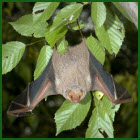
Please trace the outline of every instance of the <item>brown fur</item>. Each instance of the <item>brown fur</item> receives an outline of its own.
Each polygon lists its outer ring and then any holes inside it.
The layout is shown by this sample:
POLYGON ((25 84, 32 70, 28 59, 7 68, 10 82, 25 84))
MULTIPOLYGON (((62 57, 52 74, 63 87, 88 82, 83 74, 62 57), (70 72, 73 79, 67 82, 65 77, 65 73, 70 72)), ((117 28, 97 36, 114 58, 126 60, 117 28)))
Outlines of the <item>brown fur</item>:
MULTIPOLYGON (((91 85, 90 73, 89 68, 89 54, 88 49, 84 41, 83 39, 82 43, 79 44, 73 47, 68 47, 67 52, 63 55, 59 54, 55 48, 54 51, 52 58, 53 65, 55 76, 55 83, 56 89, 59 94, 63 94, 63 96, 67 88, 69 88, 75 85, 76 85, 82 88, 84 87, 83 92, 89 90, 91 85)), ((77 93, 79 92, 78 90, 77 93)))

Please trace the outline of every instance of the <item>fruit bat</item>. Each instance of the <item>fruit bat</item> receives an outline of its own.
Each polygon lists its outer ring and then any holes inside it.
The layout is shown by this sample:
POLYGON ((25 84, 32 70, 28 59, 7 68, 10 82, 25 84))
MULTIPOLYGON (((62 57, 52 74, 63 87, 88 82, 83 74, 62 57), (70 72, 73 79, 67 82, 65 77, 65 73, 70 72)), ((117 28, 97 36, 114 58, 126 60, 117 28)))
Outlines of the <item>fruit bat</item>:
POLYGON ((45 69, 39 78, 29 84, 23 92, 13 100, 7 112, 8 114, 16 116, 22 116, 26 115, 27 112, 31 112, 41 100, 47 97, 47 96, 60 94, 70 101, 76 103, 83 99, 86 95, 88 91, 92 91, 97 90, 102 92, 115 104, 119 104, 129 102, 133 100, 127 90, 114 81, 111 75, 104 71, 102 65, 88 49, 88 48, 84 39, 83 39, 81 43, 77 45, 72 47, 72 46, 68 47, 68 48, 65 54, 63 55, 57 52, 56 48, 54 47, 53 55, 45 69))

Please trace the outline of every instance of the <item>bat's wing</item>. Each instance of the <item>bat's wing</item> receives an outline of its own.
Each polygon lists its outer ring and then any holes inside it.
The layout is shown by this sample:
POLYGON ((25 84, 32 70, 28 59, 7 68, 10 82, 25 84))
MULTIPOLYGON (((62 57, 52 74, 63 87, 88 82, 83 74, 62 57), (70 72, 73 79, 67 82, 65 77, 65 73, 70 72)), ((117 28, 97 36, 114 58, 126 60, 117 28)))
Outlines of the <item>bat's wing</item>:
POLYGON ((102 92, 115 104, 119 104, 129 102, 133 101, 132 100, 132 99, 130 95, 127 90, 113 80, 112 76, 103 70, 103 66, 102 65, 95 57, 95 56, 92 55, 90 51, 89 50, 90 56, 90 72, 92 81, 91 86, 92 84, 90 91, 97 90, 102 92))
POLYGON ((54 78, 54 74, 52 65, 51 61, 51 59, 49 63, 39 78, 32 82, 28 84, 28 85, 24 91, 13 100, 7 112, 8 114, 13 115, 18 117, 20 116, 24 116, 28 113, 26 112, 32 112, 32 111, 39 102, 46 97, 50 95, 54 95, 57 94, 56 89, 55 91, 54 78))

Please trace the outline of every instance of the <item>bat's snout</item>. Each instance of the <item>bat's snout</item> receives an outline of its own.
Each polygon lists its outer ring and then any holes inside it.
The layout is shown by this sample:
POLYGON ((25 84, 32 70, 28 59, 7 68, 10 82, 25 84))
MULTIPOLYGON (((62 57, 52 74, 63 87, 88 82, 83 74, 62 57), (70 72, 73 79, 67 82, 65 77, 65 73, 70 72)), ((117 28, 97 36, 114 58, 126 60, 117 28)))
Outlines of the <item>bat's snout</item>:
POLYGON ((68 90, 66 93, 66 99, 70 100, 71 102, 76 103, 83 99, 85 95, 85 94, 81 89, 79 92, 75 92, 71 90, 68 90))
POLYGON ((68 89, 65 91, 65 98, 74 103, 76 103, 82 100, 85 96, 86 92, 80 88, 76 88, 75 90, 75 86, 74 88, 68 89))

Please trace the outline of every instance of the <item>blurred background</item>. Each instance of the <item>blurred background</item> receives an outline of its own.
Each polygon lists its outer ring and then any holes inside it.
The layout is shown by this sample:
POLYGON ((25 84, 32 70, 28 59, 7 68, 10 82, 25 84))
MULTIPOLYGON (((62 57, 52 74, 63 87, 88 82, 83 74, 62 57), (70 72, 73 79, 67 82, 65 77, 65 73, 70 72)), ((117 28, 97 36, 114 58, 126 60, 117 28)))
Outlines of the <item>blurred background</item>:
MULTIPOLYGON (((18 138, 33 137, 31 138, 59 137, 64 138, 62 137, 80 138, 85 137, 85 133, 88 126, 88 122, 92 112, 91 108, 86 118, 81 125, 74 129, 67 131, 62 132, 57 136, 55 136, 56 131, 56 127, 54 119, 54 115, 64 101, 63 97, 59 95, 55 96, 49 96, 45 103, 45 100, 41 101, 37 107, 33 111, 34 115, 31 115, 24 117, 17 118, 12 116, 7 115, 7 110, 12 100, 19 94, 24 90, 28 83, 28 82, 33 81, 33 74, 35 69, 38 56, 41 48, 45 43, 44 41, 40 41, 40 42, 33 45, 27 46, 24 54, 21 60, 17 66, 10 72, 2 76, 2 138, 18 138)), ((114 136, 117 138, 127 138, 131 137, 136 138, 138 137, 138 32, 133 23, 129 22, 111 3, 105 3, 110 5, 124 25, 126 32, 125 34, 126 36, 121 49, 115 58, 114 54, 113 56, 109 55, 106 51, 106 58, 104 66, 104 70, 112 74, 114 79, 123 86, 129 91, 134 101, 132 103, 122 104, 119 110, 116 114, 114 124, 114 136)), ((2 43, 4 44, 10 41, 20 41, 26 44, 32 43, 42 39, 43 38, 26 37, 22 36, 16 32, 8 22, 14 21, 18 19, 23 15, 32 13, 32 9, 35 3, 19 2, 14 3, 9 1, 8 3, 2 3, 2 43)), ((85 37, 89 36, 91 33, 95 38, 94 25, 90 16, 90 5, 85 5, 84 9, 79 18, 79 19, 83 21, 85 25, 85 27, 82 31, 85 37)), ((70 31, 66 34, 66 38, 71 45, 75 44, 80 41, 81 35, 80 37, 79 31, 75 31, 69 30, 70 31)), ((61 8, 65 6, 70 3, 61 3, 49 21, 52 21, 54 17, 61 8)))

